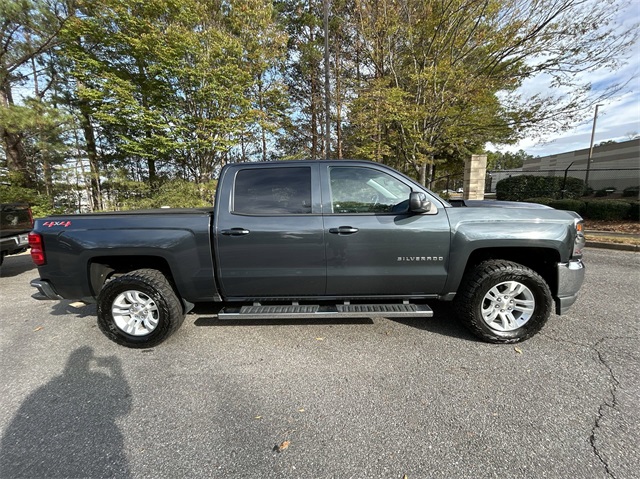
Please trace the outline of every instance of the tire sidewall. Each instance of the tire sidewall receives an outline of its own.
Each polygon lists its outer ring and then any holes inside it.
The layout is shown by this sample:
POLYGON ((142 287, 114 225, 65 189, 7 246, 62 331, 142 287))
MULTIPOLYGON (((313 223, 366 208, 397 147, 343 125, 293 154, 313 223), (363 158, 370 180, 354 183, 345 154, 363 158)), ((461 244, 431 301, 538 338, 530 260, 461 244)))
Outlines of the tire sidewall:
POLYGON ((170 309, 167 301, 161 292, 151 284, 142 278, 133 276, 125 276, 113 280, 105 285, 98 298, 97 309, 98 323, 101 330, 111 339, 120 344, 131 347, 141 347, 150 346, 162 341, 167 334, 171 326, 170 321, 170 309), (138 291, 150 297, 158 307, 158 324, 152 332, 143 336, 136 336, 128 334, 117 326, 112 314, 112 307, 115 300, 121 293, 131 290, 138 291))
POLYGON ((484 334, 495 337, 503 341, 517 341, 528 338, 540 330, 550 316, 552 307, 551 294, 547 285, 541 278, 525 269, 514 271, 499 271, 491 274, 481 282, 480 286, 473 295, 473 315, 476 319, 475 323, 484 334), (482 307, 484 298, 490 289, 499 284, 508 281, 513 281, 523 284, 532 292, 535 302, 534 311, 531 318, 521 327, 511 331, 501 331, 491 328, 484 320, 482 316, 482 307))

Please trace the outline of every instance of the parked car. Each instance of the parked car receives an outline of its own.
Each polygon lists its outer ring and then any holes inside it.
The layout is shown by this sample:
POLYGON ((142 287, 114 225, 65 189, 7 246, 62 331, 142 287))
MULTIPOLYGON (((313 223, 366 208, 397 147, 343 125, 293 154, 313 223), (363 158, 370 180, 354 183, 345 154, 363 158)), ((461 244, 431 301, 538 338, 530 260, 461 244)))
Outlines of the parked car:
POLYGON ((33 220, 31 210, 28 204, 24 203, 9 203, 7 204, 0 204, 0 266, 3 262, 5 256, 25 252, 28 248, 28 234, 33 227, 33 220))

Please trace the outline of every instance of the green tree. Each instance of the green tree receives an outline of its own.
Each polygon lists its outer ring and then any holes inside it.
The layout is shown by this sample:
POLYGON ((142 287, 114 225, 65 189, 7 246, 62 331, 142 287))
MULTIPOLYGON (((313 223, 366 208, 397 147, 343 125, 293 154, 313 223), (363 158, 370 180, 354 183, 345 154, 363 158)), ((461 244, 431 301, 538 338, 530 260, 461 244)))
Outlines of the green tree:
POLYGON ((48 0, 4 0, 0 5, 0 127, 1 145, 8 170, 14 173, 13 181, 24 187, 35 188, 37 184, 37 177, 34 170, 33 159, 29 157, 25 144, 25 137, 29 134, 27 130, 36 126, 42 131, 43 125, 39 117, 45 105, 42 101, 44 93, 50 85, 39 88, 36 76, 38 71, 46 65, 45 57, 58 43, 60 31, 73 14, 73 0, 66 1, 48 0), (17 85, 24 84, 28 79, 35 87, 36 109, 15 102, 13 91, 17 85))
POLYGON ((533 159, 533 155, 527 154, 523 149, 516 152, 493 152, 491 151, 487 152, 487 170, 504 170, 520 168, 523 166, 525 161, 533 159))
POLYGON ((86 6, 65 31, 68 47, 66 54, 76 84, 75 97, 88 126, 99 126, 100 134, 117 158, 124 159, 117 166, 132 169, 141 161, 146 163, 146 179, 153 183, 160 172, 170 176, 178 172, 198 182, 209 181, 252 129, 260 129, 262 153, 266 154, 265 135, 276 130, 281 109, 285 108, 281 85, 269 78, 269 73, 282 56, 285 37, 276 27, 272 5, 264 0, 240 0, 205 2, 194 0, 158 0, 144 1, 104 0, 86 6))
POLYGON ((577 0, 452 0, 355 0, 354 26, 363 45, 365 78, 363 84, 355 90, 356 99, 351 107, 349 144, 352 151, 414 173, 424 183, 433 174, 435 165, 449 154, 480 152, 486 142, 505 143, 515 141, 526 131, 566 127, 592 102, 617 91, 615 86, 604 91, 596 91, 581 83, 581 73, 599 68, 615 68, 617 63, 609 51, 626 51, 635 37, 635 30, 618 29, 613 23, 619 4, 614 0, 600 3, 577 0), (528 79, 545 74, 559 90, 524 98, 514 92, 528 79))
POLYGON ((279 16, 288 33, 287 68, 285 79, 293 109, 290 121, 286 124, 287 132, 281 139, 279 144, 285 158, 296 159, 304 158, 317 159, 324 157, 324 139, 325 116, 323 96, 324 89, 323 64, 324 35, 322 29, 323 17, 322 2, 317 0, 283 0, 278 3, 279 16))

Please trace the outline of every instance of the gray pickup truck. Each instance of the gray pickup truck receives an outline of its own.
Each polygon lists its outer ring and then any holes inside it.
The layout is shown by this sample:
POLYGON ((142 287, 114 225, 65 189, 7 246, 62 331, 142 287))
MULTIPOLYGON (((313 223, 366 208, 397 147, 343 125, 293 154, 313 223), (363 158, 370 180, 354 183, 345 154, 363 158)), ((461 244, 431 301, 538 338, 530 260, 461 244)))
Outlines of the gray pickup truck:
POLYGON ((265 163, 243 163, 227 165, 220 174, 214 209, 175 209, 55 216, 37 220, 29 239, 32 256, 41 276, 32 282, 38 299, 70 299, 97 303, 98 326, 112 340, 127 347, 151 347, 161 342, 179 327, 194 303, 221 302, 220 319, 432 316, 430 300, 453 301, 459 318, 479 339, 506 344, 527 339, 541 329, 553 311, 563 315, 575 301, 586 271, 581 260, 584 245, 583 222, 577 214, 531 204, 467 201, 455 207, 400 173, 381 164, 359 161, 300 161, 265 163))

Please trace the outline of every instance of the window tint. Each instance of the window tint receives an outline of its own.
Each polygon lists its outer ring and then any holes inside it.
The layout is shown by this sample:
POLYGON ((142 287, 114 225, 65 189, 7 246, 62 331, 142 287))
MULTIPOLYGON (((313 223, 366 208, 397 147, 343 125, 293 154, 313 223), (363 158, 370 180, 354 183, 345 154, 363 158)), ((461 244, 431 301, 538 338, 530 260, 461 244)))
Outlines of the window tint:
POLYGON ((256 168, 241 170, 236 176, 234 191, 234 203, 233 212, 243 214, 306 214, 311 213, 311 169, 307 167, 287 167, 283 168, 256 168))
POLYGON ((349 214, 356 213, 401 213, 407 211, 411 188, 388 174, 370 168, 350 167, 332 167, 330 171, 330 181, 332 197, 332 212, 349 214))

